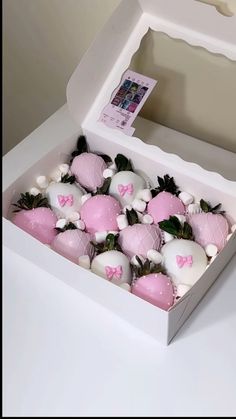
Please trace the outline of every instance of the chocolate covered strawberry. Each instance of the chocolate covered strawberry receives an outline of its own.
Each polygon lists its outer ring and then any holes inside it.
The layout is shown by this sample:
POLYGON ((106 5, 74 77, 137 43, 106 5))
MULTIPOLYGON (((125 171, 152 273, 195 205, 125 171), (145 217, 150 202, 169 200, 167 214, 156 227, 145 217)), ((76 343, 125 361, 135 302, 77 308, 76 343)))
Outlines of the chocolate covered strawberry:
POLYGON ((178 197, 180 192, 174 181, 173 177, 171 177, 167 174, 162 178, 158 176, 158 180, 159 186, 152 190, 153 199, 148 203, 147 211, 149 215, 151 215, 155 224, 163 220, 168 219, 171 215, 178 214, 183 215, 185 212, 185 207, 182 202, 178 197))
POLYGON ((111 161, 109 157, 105 155, 100 155, 93 153, 89 152, 85 136, 79 136, 77 143, 77 148, 72 154, 72 163, 70 168, 71 172, 75 177, 77 182, 88 191, 94 192, 103 185, 104 180, 103 173, 107 166, 106 162, 111 161))
POLYGON ((82 190, 79 186, 75 185, 75 177, 67 174, 61 177, 61 181, 57 183, 55 182, 50 184, 46 190, 47 197, 51 207, 59 218, 69 218, 73 212, 79 212, 81 205, 81 199, 84 194, 82 190))
POLYGON ((108 234, 104 243, 94 245, 98 253, 93 260, 91 266, 91 270, 98 275, 117 285, 121 285, 123 283, 130 283, 132 278, 132 274, 130 265, 129 260, 121 251, 120 247, 118 243, 118 237, 112 234, 108 234))
POLYGON ((130 161, 122 154, 118 154, 115 159, 116 169, 117 167, 117 173, 112 177, 110 186, 109 190, 109 194, 115 197, 120 202, 122 206, 132 203, 139 191, 146 187, 146 183, 144 179, 133 171, 132 165, 130 161))
POLYGON ((131 292, 137 296, 166 311, 173 305, 174 301, 174 291, 172 283, 170 278, 164 273, 163 268, 159 265, 152 265, 148 259, 144 263, 136 256, 139 266, 134 266, 135 274, 135 278, 132 284, 131 288, 131 292))
POLYGON ((13 223, 40 241, 45 244, 50 244, 58 232, 55 229, 57 220, 56 216, 50 208, 49 204, 46 198, 40 193, 35 196, 28 192, 20 194, 20 198, 14 206, 16 207, 15 214, 12 219, 13 223))
POLYGON ((129 211, 127 209, 126 213, 129 225, 120 232, 119 237, 119 243, 121 247, 123 252, 130 258, 136 255, 139 255, 145 258, 147 257, 147 252, 152 249, 157 250, 159 249, 161 240, 159 227, 155 225, 144 224, 140 224, 137 213, 133 210, 129 211))
POLYGON ((76 228, 76 226, 72 223, 70 223, 63 228, 56 228, 59 233, 54 239, 51 244, 51 248, 58 253, 63 256, 75 263, 79 264, 79 257, 84 256, 89 256, 90 260, 91 260, 94 250, 91 241, 92 238, 90 234, 80 230, 76 228))
POLYGON ((86 231, 93 234, 97 232, 112 231, 118 231, 117 216, 121 213, 121 209, 120 204, 115 198, 107 195, 99 194, 92 197, 85 201, 80 210, 81 220, 85 223, 86 231))
POLYGON ((161 250, 163 257, 163 263, 168 275, 170 276, 175 285, 184 284, 190 287, 198 280, 205 271, 207 264, 207 257, 203 248, 197 243, 192 240, 194 239, 191 226, 186 222, 182 225, 177 217, 171 216, 169 220, 164 220, 159 223, 159 227, 164 231, 174 236, 174 239, 164 245, 161 250))
POLYGON ((229 226, 227 221, 224 215, 224 211, 220 211, 221 203, 213 207, 208 203, 201 199, 200 204, 202 212, 198 214, 194 214, 189 217, 189 222, 192 228, 195 239, 195 241, 205 248, 209 244, 214 244, 217 248, 218 252, 222 250, 226 243, 227 236, 229 231, 229 226))

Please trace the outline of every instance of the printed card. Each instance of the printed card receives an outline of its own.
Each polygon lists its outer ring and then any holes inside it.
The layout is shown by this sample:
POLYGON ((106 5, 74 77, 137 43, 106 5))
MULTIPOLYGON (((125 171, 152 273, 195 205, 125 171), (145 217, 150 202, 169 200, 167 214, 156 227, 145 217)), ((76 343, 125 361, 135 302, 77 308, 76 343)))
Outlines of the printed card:
POLYGON ((99 120, 110 127, 122 130, 126 135, 132 135, 135 129, 131 126, 157 82, 156 80, 147 77, 141 74, 128 70, 123 74, 121 82, 116 90, 112 94, 110 102, 103 110, 99 120))

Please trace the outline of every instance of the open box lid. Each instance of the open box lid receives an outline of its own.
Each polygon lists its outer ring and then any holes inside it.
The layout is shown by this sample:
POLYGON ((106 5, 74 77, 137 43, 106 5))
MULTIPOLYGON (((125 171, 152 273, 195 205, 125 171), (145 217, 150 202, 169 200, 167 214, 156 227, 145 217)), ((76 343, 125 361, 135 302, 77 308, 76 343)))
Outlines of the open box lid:
POLYGON ((232 60, 236 60, 236 16, 227 17, 219 13, 214 6, 194 0, 179 0, 175 2, 171 0, 122 0, 120 4, 85 55, 69 81, 67 88, 67 100, 69 109, 79 126, 87 120, 97 122, 102 110, 109 101, 112 93, 119 84, 122 75, 129 66, 131 58, 138 48, 143 37, 149 29, 165 33, 172 38, 184 40, 191 45, 204 48, 213 53, 222 55, 232 60))

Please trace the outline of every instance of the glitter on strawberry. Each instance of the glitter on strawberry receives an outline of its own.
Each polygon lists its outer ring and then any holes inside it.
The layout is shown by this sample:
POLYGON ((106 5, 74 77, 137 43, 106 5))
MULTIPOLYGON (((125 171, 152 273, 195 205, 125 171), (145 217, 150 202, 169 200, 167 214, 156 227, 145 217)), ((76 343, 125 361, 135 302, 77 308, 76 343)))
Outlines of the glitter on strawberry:
POLYGON ((162 309, 167 311, 173 305, 174 301, 174 290, 171 279, 166 275, 164 270, 161 265, 156 265, 152 264, 149 260, 145 260, 145 262, 143 262, 136 256, 139 266, 134 266, 133 268, 135 272, 135 278, 132 284, 131 288, 131 292, 135 295, 162 309))
POLYGON ((118 231, 117 217, 121 212, 121 208, 120 204, 114 197, 102 194, 99 194, 92 197, 85 201, 80 210, 81 220, 85 223, 86 231, 93 234, 97 232, 112 231, 118 231))
POLYGON ((167 219, 171 216, 175 214, 181 214, 181 215, 185 214, 185 207, 182 202, 178 197, 180 191, 175 183, 173 178, 167 174, 162 178, 157 176, 159 186, 151 191, 153 196, 153 198, 148 204, 147 210, 148 214, 152 216, 155 224, 163 220, 167 219))
POLYGON ((20 228, 34 237, 44 244, 50 244, 56 235, 57 233, 55 229, 57 218, 56 216, 50 208, 47 198, 40 193, 36 195, 33 195, 28 192, 20 194, 20 198, 14 206, 16 207, 15 214, 12 219, 12 222, 20 228))

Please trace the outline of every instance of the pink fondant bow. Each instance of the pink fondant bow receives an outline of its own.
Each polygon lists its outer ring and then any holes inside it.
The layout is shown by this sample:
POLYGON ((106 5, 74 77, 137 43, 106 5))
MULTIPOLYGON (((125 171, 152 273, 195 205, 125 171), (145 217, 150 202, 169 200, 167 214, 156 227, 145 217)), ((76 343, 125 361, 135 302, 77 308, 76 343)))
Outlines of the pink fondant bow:
POLYGON ((193 259, 192 255, 187 256, 183 256, 177 255, 176 257, 176 261, 179 268, 181 268, 186 265, 187 266, 191 267, 193 263, 193 259))
POLYGON ((120 184, 119 183, 118 188, 119 194, 123 197, 127 192, 130 195, 134 194, 133 193, 134 188, 132 183, 125 185, 120 184))
POLYGON ((122 266, 120 265, 116 267, 106 266, 105 269, 106 275, 109 280, 111 280, 114 276, 114 279, 121 279, 121 278, 123 271, 122 266))
POLYGON ((73 195, 71 194, 69 195, 58 195, 58 201, 61 207, 66 206, 64 205, 71 206, 73 205, 73 195))

